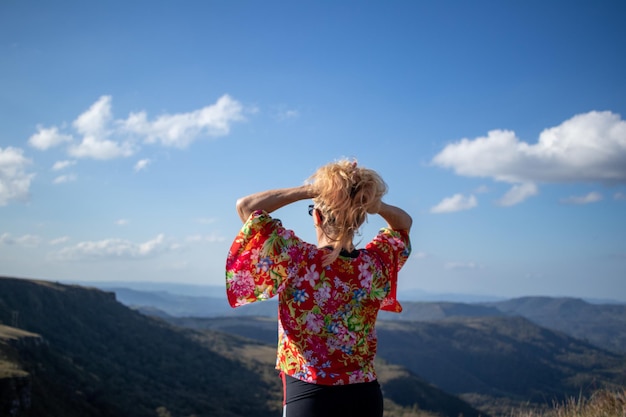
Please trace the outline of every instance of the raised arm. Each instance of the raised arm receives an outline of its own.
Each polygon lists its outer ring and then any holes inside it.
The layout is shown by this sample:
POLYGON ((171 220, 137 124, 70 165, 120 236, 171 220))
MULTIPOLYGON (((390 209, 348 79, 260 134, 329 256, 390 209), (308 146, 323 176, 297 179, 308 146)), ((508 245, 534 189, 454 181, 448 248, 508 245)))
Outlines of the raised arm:
POLYGON ((410 215, 402 209, 398 207, 391 205, 385 203, 381 201, 377 213, 384 218, 390 228, 396 230, 403 230, 410 231, 412 224, 412 219, 410 215))
POLYGON ((301 185, 303 186, 270 190, 255 193, 241 198, 237 200, 236 207, 239 216, 243 223, 247 220, 251 213, 257 210, 263 210, 270 213, 284 206, 300 200, 309 199, 314 197, 313 188, 309 185, 301 185))

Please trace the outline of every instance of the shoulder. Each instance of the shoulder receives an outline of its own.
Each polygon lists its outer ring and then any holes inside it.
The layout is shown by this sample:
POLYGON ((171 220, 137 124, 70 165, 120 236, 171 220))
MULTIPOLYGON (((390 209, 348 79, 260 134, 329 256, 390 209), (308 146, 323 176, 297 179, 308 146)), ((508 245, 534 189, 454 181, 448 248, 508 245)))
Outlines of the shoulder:
POLYGON ((410 246, 410 241, 409 232, 405 230, 397 230, 389 228, 382 228, 374 238, 367 246, 367 248, 377 247, 389 245, 393 247, 403 246, 408 247, 410 246))

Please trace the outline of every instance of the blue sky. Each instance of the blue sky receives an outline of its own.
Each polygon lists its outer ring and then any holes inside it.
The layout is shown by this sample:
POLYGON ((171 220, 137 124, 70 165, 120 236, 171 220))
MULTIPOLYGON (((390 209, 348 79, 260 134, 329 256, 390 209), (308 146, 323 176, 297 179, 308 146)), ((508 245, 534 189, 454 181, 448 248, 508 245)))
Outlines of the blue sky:
MULTIPOLYGON (((539 295, 626 299, 626 31, 623 1, 264 1, 155 1, 59 2, 6 0, 0 3, 0 274, 54 280, 107 281, 154 281, 222 285, 225 254, 241 224, 234 209, 236 198, 256 191, 301 184, 318 166, 346 156, 380 172, 390 187, 385 201, 401 206, 413 216, 413 255, 401 274, 400 292, 416 289, 437 293, 485 294, 508 297, 539 295)), ((275 213, 304 239, 315 239, 304 201, 275 213)), ((361 232, 364 243, 384 224, 373 216, 361 232)))

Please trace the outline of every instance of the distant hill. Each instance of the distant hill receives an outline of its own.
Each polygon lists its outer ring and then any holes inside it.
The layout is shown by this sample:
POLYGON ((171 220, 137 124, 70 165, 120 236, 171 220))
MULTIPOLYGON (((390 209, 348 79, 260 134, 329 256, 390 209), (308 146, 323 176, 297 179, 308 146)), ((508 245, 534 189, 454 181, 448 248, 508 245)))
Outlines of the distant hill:
MULTIPOLYGON (((160 319, 146 316, 116 301, 114 294, 97 289, 42 281, 0 278, 0 324, 0 358, 0 415, 51 417, 188 416, 259 417, 280 415, 281 397, 280 381, 273 367, 275 360, 275 342, 271 345, 219 331, 178 327, 160 319)), ((380 369, 385 381, 385 417, 487 416, 460 399, 435 388, 400 366, 381 363, 380 369)), ((273 333, 275 338, 276 324, 274 320, 273 333)))
MULTIPOLYGON (((404 311, 400 314, 381 312, 379 318, 383 320, 420 321, 433 321, 456 317, 488 317, 519 316, 527 318, 533 322, 547 328, 562 331, 572 336, 617 353, 626 353, 626 304, 595 304, 573 298, 524 297, 493 302, 467 303, 445 301, 435 302, 402 301, 404 311)), ((229 317, 252 316, 277 317, 277 305, 275 299, 232 309, 228 304, 222 289, 211 287, 209 291, 203 287, 168 285, 162 284, 157 292, 119 287, 105 287, 109 291, 115 292, 117 299, 126 305, 152 315, 162 314, 175 317, 229 317), (179 291, 187 294, 172 293, 167 290, 179 291)), ((137 285, 138 288, 151 288, 149 284, 137 285)))
POLYGON ((275 299, 262 303, 255 303, 235 309, 231 308, 224 293, 221 297, 209 296, 196 296, 173 294, 167 291, 143 291, 125 288, 113 287, 105 290, 114 292, 118 301, 130 307, 142 310, 146 308, 154 308, 174 317, 210 317, 250 315, 259 316, 277 316, 277 304, 275 299))
MULTIPOLYGON (((498 314, 490 317, 455 318, 439 319, 432 322, 398 321, 378 321, 377 328, 379 339, 379 358, 384 362, 401 366, 419 381, 426 381, 447 392, 456 394, 484 412, 496 415, 510 415, 510 410, 522 407, 541 408, 552 406, 554 401, 560 401, 571 396, 585 395, 596 389, 607 386, 626 386, 626 358, 603 350, 583 341, 541 327, 521 317, 511 317, 498 314)), ((230 317, 226 318, 169 318, 175 325, 198 329, 210 329, 251 338, 275 347, 277 340, 276 318, 230 317)), ((396 381, 386 387, 397 389, 396 381)))
MULTIPOLYGON (((4 337, 0 330, 0 379, 13 380, 14 397, 30 391, 32 416, 132 416, 154 415, 157 408, 171 412, 173 416, 201 415, 239 416, 276 414, 276 376, 265 365, 276 344, 276 300, 257 303, 234 310, 226 305, 224 314, 219 313, 225 299, 122 289, 111 292, 49 282, 0 278, 0 323, 4 324, 4 337), (209 319, 173 316, 216 307, 220 316, 209 319), (250 361, 240 361, 231 352, 245 352, 250 361), (128 309, 115 298, 121 298, 138 310, 128 309), (241 399, 240 392, 249 392, 254 385, 254 394, 241 399), (137 311, 167 319, 170 323, 141 314, 137 311), (207 306, 208 299, 219 301, 207 306)), ((381 375, 387 374, 384 389, 390 405, 389 417, 419 415, 414 406, 424 407, 429 398, 440 398, 446 405, 434 400, 431 412, 455 417, 462 408, 464 415, 475 415, 477 408, 497 416, 523 403, 541 406, 564 397, 615 384, 626 385, 626 363, 624 356, 592 346, 590 337, 572 338, 564 333, 547 329, 570 321, 592 326, 604 322, 605 332, 620 336, 624 330, 621 306, 592 305, 581 300, 533 297, 479 304, 403 302, 404 312, 399 315, 381 314, 378 326, 381 375), (455 394, 474 405, 474 409, 458 399, 455 394), (549 318, 561 317, 550 324, 549 318)))
POLYGON ((544 327, 561 331, 577 338, 585 340, 596 345, 615 352, 626 354, 626 304, 592 304, 577 298, 523 297, 514 299, 486 304, 485 307, 493 307, 506 314, 523 316, 544 327))
POLYGON ((384 321, 378 323, 377 330, 380 339, 379 350, 380 357, 403 366, 428 381, 448 392, 456 394, 478 406, 484 401, 493 404, 504 398, 512 400, 517 404, 530 403, 545 405, 571 396, 588 395, 592 390, 605 386, 626 386, 626 361, 624 356, 606 351, 562 333, 543 328, 522 317, 475 317, 471 318, 452 318, 434 322, 384 321))
MULTIPOLYGON (((519 315, 547 328, 562 331, 570 335, 590 342, 600 347, 619 353, 626 353, 626 303, 608 300, 585 300, 573 298, 538 297, 538 296, 507 299, 484 296, 472 296, 461 294, 433 294, 417 290, 407 290, 400 295, 404 309, 403 314, 381 313, 380 319, 387 320, 430 321, 453 317, 487 317, 507 315, 519 315)), ((158 314, 158 310, 169 316, 180 317, 263 316, 276 317, 277 311, 276 301, 257 303, 233 310, 227 305, 224 287, 217 286, 147 282, 86 282, 81 285, 93 286, 116 293, 117 300, 133 308, 158 314)))
MULTIPOLYGON (((422 379, 414 373, 403 367, 384 360, 379 360, 376 366, 377 371, 385 397, 386 409, 398 406, 407 408, 411 410, 417 409, 441 416, 457 417, 461 415, 466 417, 477 416, 488 417, 487 413, 478 410, 459 398, 443 391, 422 379)), ((172 318, 168 320, 177 326, 203 331, 210 330, 232 334, 262 343, 267 349, 264 359, 266 371, 274 367, 276 359, 277 329, 277 318, 259 317, 250 317, 200 318, 172 318)), ((252 352, 246 354, 258 358, 258 347, 252 352)), ((409 417, 409 411, 400 411, 399 415, 409 417)), ((280 384, 275 388, 280 391, 280 384)))
POLYGON ((448 302, 403 302, 404 311, 400 314, 381 312, 380 319, 395 321, 435 321, 459 317, 492 317, 517 316, 526 318, 534 323, 546 328, 563 332, 573 337, 593 344, 598 347, 617 353, 626 354, 626 304, 593 304, 580 299, 570 298, 539 297, 535 296, 518 298, 502 301, 485 303, 471 304, 448 302))
POLYGON ((496 307, 477 304, 470 304, 454 302, 402 302, 403 312, 399 314, 381 311, 378 317, 382 320, 422 321, 433 321, 445 319, 453 317, 499 317, 507 315, 496 307))

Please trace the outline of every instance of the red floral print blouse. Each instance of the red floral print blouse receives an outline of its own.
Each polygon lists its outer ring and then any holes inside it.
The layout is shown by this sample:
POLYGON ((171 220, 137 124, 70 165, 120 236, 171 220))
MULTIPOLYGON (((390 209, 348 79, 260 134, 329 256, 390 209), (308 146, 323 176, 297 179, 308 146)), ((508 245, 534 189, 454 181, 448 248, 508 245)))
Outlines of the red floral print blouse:
POLYGON ((336 385, 375 381, 374 359, 377 347, 375 324, 379 309, 400 312, 402 308, 396 299, 397 274, 406 261, 411 250, 408 232, 383 228, 366 247, 351 254, 341 254, 331 265, 322 268, 322 258, 332 250, 306 243, 265 212, 258 211, 251 214, 232 244, 226 261, 226 287, 229 304, 234 307, 279 295, 277 369, 292 377, 315 384, 336 385))

